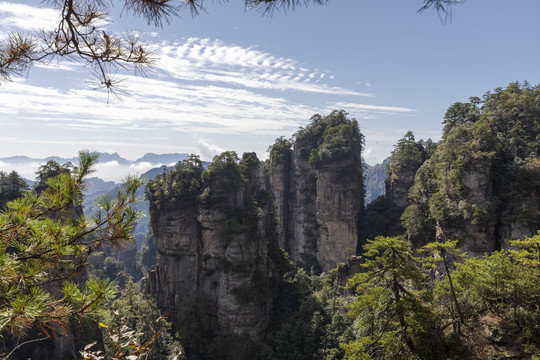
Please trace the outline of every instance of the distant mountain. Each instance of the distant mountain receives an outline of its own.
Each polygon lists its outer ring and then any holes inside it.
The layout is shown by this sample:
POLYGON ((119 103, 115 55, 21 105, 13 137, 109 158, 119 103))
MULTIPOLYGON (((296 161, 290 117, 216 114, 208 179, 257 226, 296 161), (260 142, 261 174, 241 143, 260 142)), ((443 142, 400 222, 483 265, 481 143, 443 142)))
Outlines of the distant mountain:
POLYGON ((37 181, 26 179, 28 178, 23 178, 26 183, 29 187, 32 187, 36 182, 37 181))
MULTIPOLYGON (((118 183, 128 174, 141 173, 153 168, 158 168, 163 165, 171 165, 188 158, 189 154, 176 153, 160 154, 148 153, 136 160, 129 160, 124 158, 117 153, 110 153, 104 152, 99 154, 100 156, 95 176, 107 181, 111 180, 118 183)), ((51 160, 55 161, 62 165, 70 162, 73 164, 78 164, 78 157, 70 157, 50 156, 42 158, 34 158, 20 155, 8 157, 0 158, 0 166, 2 171, 8 171, 15 170, 22 176, 28 179, 33 179, 40 166, 51 160)))
POLYGON ((36 161, 36 159, 33 159, 26 156, 16 155, 18 156, 13 156, 5 158, 0 158, 0 162, 1 161, 8 163, 14 163, 29 162, 36 161))
POLYGON ((85 193, 100 193, 107 192, 111 190, 117 186, 116 182, 110 181, 105 181, 97 177, 86 178, 86 183, 88 187, 85 193))
POLYGON ((112 161, 116 161, 121 165, 130 165, 134 161, 130 161, 122 157, 117 153, 116 152, 114 153, 99 153, 100 157, 99 161, 103 163, 112 161))
MULTIPOLYGON (((25 156, 18 155, 4 158, 0 158, 0 161, 10 164, 40 163, 45 163, 51 160, 56 162, 62 165, 69 162, 74 163, 74 164, 78 162, 78 157, 67 158, 56 156, 51 156, 44 158, 32 158, 25 156)), ((109 153, 100 153, 100 162, 117 161, 121 164, 128 164, 132 163, 132 162, 123 158, 116 153, 111 154, 109 153)))
POLYGON ((386 158, 382 164, 377 164, 373 166, 369 166, 366 171, 364 180, 365 192, 365 205, 369 204, 378 197, 385 194, 386 191, 385 186, 385 180, 388 176, 388 172, 387 168, 390 162, 390 158, 386 158))
POLYGON ((146 181, 153 180, 156 176, 167 172, 175 168, 173 167, 175 166, 167 166, 163 165, 160 167, 153 168, 142 174, 140 177, 146 180, 146 181))
MULTIPOLYGON (((140 158, 134 161, 128 160, 122 157, 117 153, 110 153, 105 152, 99 153, 100 157, 100 162, 104 163, 113 161, 117 161, 119 165, 129 165, 143 162, 147 162, 153 164, 171 164, 188 158, 190 154, 184 153, 173 153, 163 154, 147 153, 140 158)), ((10 164, 39 163, 44 163, 50 160, 56 161, 60 164, 64 164, 68 162, 77 163, 78 159, 77 157, 67 158, 56 156, 51 156, 44 158, 31 158, 26 156, 19 155, 15 156, 0 158, 0 161, 10 164)))
POLYGON ((161 163, 166 164, 176 163, 177 162, 188 158, 190 154, 184 153, 161 154, 150 153, 146 153, 144 156, 134 161, 137 162, 149 162, 153 164, 161 163))

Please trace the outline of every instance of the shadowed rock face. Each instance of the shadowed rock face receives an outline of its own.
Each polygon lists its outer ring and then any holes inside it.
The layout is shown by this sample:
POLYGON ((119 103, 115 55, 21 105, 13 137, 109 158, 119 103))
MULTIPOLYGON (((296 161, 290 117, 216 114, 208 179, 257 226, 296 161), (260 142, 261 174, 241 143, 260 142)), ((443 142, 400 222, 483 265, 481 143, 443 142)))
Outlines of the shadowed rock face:
POLYGON ((387 201, 392 205, 404 209, 408 204, 408 192, 414 183, 415 175, 417 170, 419 166, 415 167, 400 168, 399 176, 397 176, 394 174, 387 179, 386 184, 386 195, 387 201))
POLYGON ((272 287, 276 280, 272 252, 277 253, 278 241, 275 217, 261 164, 254 154, 245 154, 236 171, 242 171, 242 179, 232 186, 221 188, 224 174, 206 179, 201 189, 202 193, 210 194, 206 199, 195 202, 176 202, 173 208, 153 212, 152 222, 157 251, 157 264, 149 273, 148 290, 156 299, 161 308, 174 314, 194 293, 200 294, 212 329, 216 335, 226 336, 246 334, 252 338, 258 338, 266 328, 272 309, 272 287))
MULTIPOLYGON (((287 197, 289 202, 280 206, 288 208, 288 217, 280 217, 281 224, 287 224, 288 228, 284 231, 289 235, 285 242, 288 244, 287 250, 292 260, 307 265, 315 265, 317 253, 318 227, 316 216, 316 193, 317 185, 316 170, 300 155, 299 151, 302 147, 302 143, 295 143, 291 161, 290 160, 291 168, 287 169, 289 176, 283 178, 289 183, 285 186, 290 192, 287 197)), ((272 187, 281 187, 280 184, 272 184, 272 187)))

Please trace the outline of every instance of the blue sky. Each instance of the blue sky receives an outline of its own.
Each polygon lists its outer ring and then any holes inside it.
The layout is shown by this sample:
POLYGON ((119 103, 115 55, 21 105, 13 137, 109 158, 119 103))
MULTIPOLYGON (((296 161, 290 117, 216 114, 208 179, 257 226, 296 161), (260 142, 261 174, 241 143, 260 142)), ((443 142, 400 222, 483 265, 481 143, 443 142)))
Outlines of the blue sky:
MULTIPOLYGON (((369 164, 376 164, 389 155, 394 144, 410 129, 417 138, 440 139, 442 116, 450 105, 515 81, 540 82, 540 21, 540 1, 469 0, 454 9, 451 23, 443 24, 435 12, 416 13, 422 5, 422 0, 332 0, 325 6, 310 6, 264 18, 254 11, 245 11, 241 0, 232 0, 227 4, 205 3, 208 13, 192 19, 187 12, 162 28, 148 27, 143 20, 124 14, 119 20, 120 4, 113 9, 109 31, 136 31, 143 38, 160 48, 158 62, 147 78, 136 77, 133 73, 119 74, 129 92, 122 102, 108 102, 106 93, 91 88, 89 69, 76 62, 34 66, 26 76, 0 86, 0 157, 19 155, 38 157, 51 155, 72 156, 81 148, 117 153, 132 160, 147 152, 163 153, 178 152, 199 153, 205 160, 224 150, 255 151, 264 159, 268 147, 279 136, 289 137, 315 113, 327 114, 334 109, 344 109, 357 119, 366 138, 364 157, 369 164)), ((54 24, 55 13, 39 1, 0 2, 0 38, 12 30, 31 31, 54 24)))

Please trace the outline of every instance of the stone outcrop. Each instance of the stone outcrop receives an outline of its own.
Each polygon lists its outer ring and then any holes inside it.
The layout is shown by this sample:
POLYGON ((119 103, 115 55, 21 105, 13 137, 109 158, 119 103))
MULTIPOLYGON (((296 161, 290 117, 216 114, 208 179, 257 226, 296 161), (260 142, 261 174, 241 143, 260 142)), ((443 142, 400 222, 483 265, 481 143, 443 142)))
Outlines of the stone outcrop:
POLYGON ((410 205, 403 214, 404 223, 411 240, 418 246, 434 240, 459 240, 459 245, 471 256, 478 256, 510 246, 510 241, 531 237, 540 227, 540 149, 539 145, 540 127, 538 112, 540 90, 513 83, 505 89, 501 88, 492 93, 486 93, 482 99, 474 98, 468 103, 455 103, 446 112, 442 139, 430 158, 418 170, 414 185, 409 192, 410 205))
MULTIPOLYGON (((288 208, 288 214, 280 214, 280 222, 283 228, 283 233, 288 236, 283 242, 289 245, 285 249, 293 261, 300 263, 308 267, 316 265, 317 254, 318 226, 316 215, 317 183, 316 170, 311 166, 307 160, 300 155, 300 150, 303 144, 297 141, 294 145, 294 149, 289 162, 291 167, 285 170, 289 176, 283 178, 289 182, 285 187, 290 190, 288 194, 282 196, 290 200, 281 206, 288 208)), ((276 184, 272 183, 272 188, 280 188, 282 184, 276 184)), ((280 195, 278 191, 274 191, 278 199, 280 195)), ((273 173, 278 171, 272 169, 273 173)))
POLYGON ((363 205, 363 186, 361 182, 343 176, 342 171, 353 164, 347 160, 343 160, 324 165, 318 169, 317 176, 316 218, 318 226, 317 260, 322 269, 327 271, 336 267, 337 263, 345 260, 350 256, 356 254, 358 239, 358 223, 363 205))
MULTIPOLYGON (((399 208, 401 213, 409 204, 408 197, 409 189, 414 185, 416 173, 420 167, 428 158, 434 146, 431 140, 423 141, 424 140, 415 141, 414 134, 410 131, 405 134, 394 147, 388 162, 388 176, 385 180, 386 199, 390 207, 399 208)), ((399 223, 399 219, 395 219, 396 223, 399 223)))
POLYGON ((386 197, 388 202, 393 206, 403 209, 408 205, 408 192, 414 183, 415 176, 416 172, 421 164, 414 167, 401 167, 399 173, 392 172, 385 182, 386 190, 386 197))
MULTIPOLYGON (((461 247, 466 250, 469 256, 481 256, 496 249, 497 245, 497 221, 496 216, 490 216, 480 222, 473 221, 470 219, 464 219, 443 225, 439 224, 436 229, 436 238, 440 241, 459 239, 461 247)), ((487 161, 475 161, 464 171, 460 180, 463 187, 463 191, 467 194, 466 203, 462 201, 462 207, 466 207, 467 213, 474 213, 475 210, 490 207, 490 202, 493 196, 493 171, 491 162, 487 161)))
POLYGON ((195 294, 199 294, 212 330, 216 336, 247 335, 251 338, 259 338, 268 324, 272 308, 272 287, 276 285, 277 277, 273 258, 278 252, 278 238, 273 205, 263 172, 262 165, 254 154, 245 154, 240 163, 217 163, 215 167, 210 166, 201 188, 199 200, 171 201, 165 206, 152 211, 152 226, 156 241, 157 255, 157 265, 150 271, 147 286, 148 290, 156 299, 161 308, 172 313, 174 318, 184 302, 195 294))
POLYGON ((355 121, 347 120, 343 112, 334 112, 326 117, 314 117, 312 124, 298 132, 291 150, 280 145, 283 140, 279 139, 271 150, 270 169, 270 178, 272 191, 277 205, 280 224, 280 242, 293 261, 308 269, 314 266, 320 270, 327 271, 357 252, 359 218, 362 212, 363 203, 362 164, 361 158, 362 138, 355 121), (339 128, 348 130, 349 138, 336 132, 339 128), (334 147, 337 142, 340 148, 334 147))

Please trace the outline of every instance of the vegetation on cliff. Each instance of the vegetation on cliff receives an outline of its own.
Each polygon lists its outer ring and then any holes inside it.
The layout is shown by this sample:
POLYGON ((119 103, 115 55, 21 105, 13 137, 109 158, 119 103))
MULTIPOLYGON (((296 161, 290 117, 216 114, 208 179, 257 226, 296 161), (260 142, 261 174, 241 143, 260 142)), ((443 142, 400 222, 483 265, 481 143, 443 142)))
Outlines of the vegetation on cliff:
POLYGON ((466 232, 469 224, 492 229, 495 245, 492 249, 502 246, 502 241, 516 228, 521 227, 531 236, 540 226, 539 198, 540 188, 536 180, 540 174, 540 144, 538 140, 540 133, 539 111, 540 87, 513 83, 504 89, 500 88, 486 94, 481 98, 471 98, 469 103, 456 103, 449 108, 445 116, 443 138, 438 147, 417 173, 415 183, 409 193, 410 205, 403 215, 403 223, 409 236, 420 244, 432 240, 437 228, 440 234, 448 231, 451 236, 459 236, 457 231, 466 232))
POLYGON ((299 149, 300 156, 307 160, 314 166, 319 167, 338 161, 344 161, 351 163, 350 174, 359 176, 357 179, 361 178, 361 154, 364 144, 364 137, 360 131, 357 121, 347 117, 348 113, 342 110, 339 111, 335 110, 328 115, 324 116, 317 114, 312 117, 309 125, 301 129, 295 133, 295 141, 299 149))
MULTIPOLYGON (((198 156, 194 155, 190 155, 190 157, 177 163, 174 170, 157 176, 154 180, 148 182, 146 186, 146 197, 150 203, 150 210, 151 216, 153 211, 159 211, 165 208, 172 208, 180 202, 185 203, 191 203, 195 201, 201 190, 201 177, 204 170, 202 162, 198 156)), ((156 218, 152 215, 151 218, 156 218)))
POLYGON ((436 145, 429 139, 416 141, 413 133, 409 131, 398 142, 395 146, 390 157, 386 160, 388 177, 382 177, 382 181, 385 187, 385 191, 383 195, 375 199, 366 206, 363 216, 360 221, 359 240, 359 244, 364 245, 367 239, 373 239, 377 236, 394 236, 402 234, 405 230, 401 224, 400 219, 404 210, 408 203, 408 191, 413 186, 415 179, 415 175, 421 166, 434 152, 436 145))
MULTIPOLYGON (((81 272, 101 244, 115 244, 129 237, 138 214, 131 208, 139 180, 129 179, 115 197, 102 197, 91 220, 86 219, 75 209, 82 201, 81 188, 96 159, 92 154, 82 153, 80 166, 72 167, 49 163, 40 169, 37 185, 30 192, 16 172, 0 174, 0 325, 4 357, 19 346, 18 341, 36 328, 46 335, 69 328, 75 321, 101 321, 100 330, 81 336, 99 342, 82 350, 85 358, 137 358, 148 353, 148 359, 185 358, 184 347, 189 359, 333 360, 340 359, 449 359, 538 358, 540 354, 540 233, 534 235, 540 226, 540 87, 514 83, 469 101, 452 105, 445 115, 442 142, 417 141, 410 131, 396 144, 388 163, 387 193, 356 213, 346 225, 358 225, 359 255, 343 267, 320 274, 315 267, 298 267, 277 247, 277 221, 269 183, 255 154, 221 153, 205 170, 198 156, 191 156, 149 182, 146 190, 155 234, 159 234, 161 223, 170 228, 166 236, 146 245, 148 251, 140 256, 144 268, 166 255, 173 268, 162 269, 161 300, 172 308, 171 324, 165 320, 154 299, 141 293, 142 284, 134 284, 125 261, 104 250, 103 263, 81 272), (191 293, 169 292, 169 287, 184 282, 191 293), (226 321, 241 323, 243 331, 233 332, 226 321), (188 210, 172 222, 172 211, 188 210), (194 283, 180 277, 192 270, 194 283), (174 228, 196 226, 178 235, 174 228), (106 304, 112 311, 100 312, 98 304, 106 304), (180 265, 182 255, 190 258, 180 265), (116 299, 118 285, 123 288, 116 299)), ((281 165, 290 166, 294 155, 305 168, 302 189, 295 194, 283 185, 283 191, 309 209, 302 225, 307 234, 328 231, 320 219, 324 214, 333 226, 344 218, 339 211, 331 212, 321 198, 337 199, 335 189, 329 186, 317 193, 321 181, 347 183, 339 198, 340 206, 362 191, 362 159, 363 137, 355 120, 349 120, 345 111, 335 111, 326 116, 314 115, 310 124, 296 133, 294 142, 279 137, 270 149, 270 175, 281 165)), ((301 246, 318 248, 320 240, 313 236, 301 246)))

